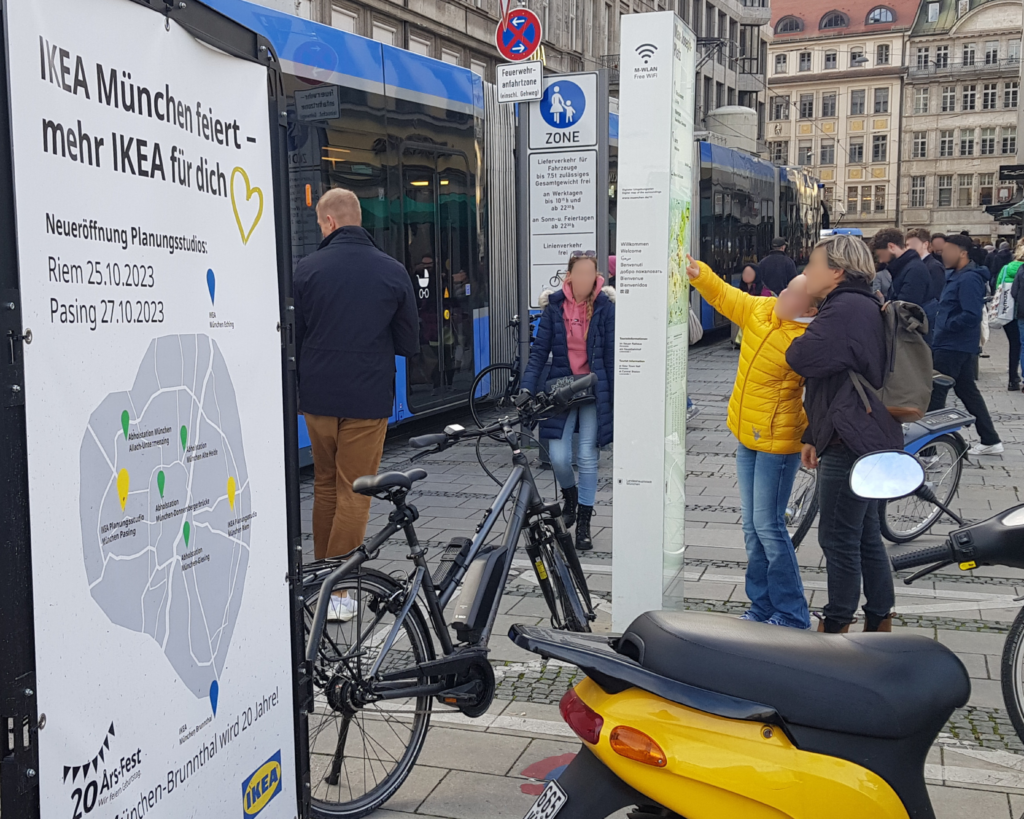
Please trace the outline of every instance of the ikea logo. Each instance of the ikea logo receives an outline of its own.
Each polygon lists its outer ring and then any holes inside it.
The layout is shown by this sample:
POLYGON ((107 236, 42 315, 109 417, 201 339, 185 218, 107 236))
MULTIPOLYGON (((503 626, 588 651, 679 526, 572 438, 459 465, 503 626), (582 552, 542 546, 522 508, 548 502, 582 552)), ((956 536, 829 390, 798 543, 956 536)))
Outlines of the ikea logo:
POLYGON ((244 781, 242 786, 243 798, 243 817, 256 817, 282 789, 281 782, 282 777, 281 754, 280 749, 244 781))

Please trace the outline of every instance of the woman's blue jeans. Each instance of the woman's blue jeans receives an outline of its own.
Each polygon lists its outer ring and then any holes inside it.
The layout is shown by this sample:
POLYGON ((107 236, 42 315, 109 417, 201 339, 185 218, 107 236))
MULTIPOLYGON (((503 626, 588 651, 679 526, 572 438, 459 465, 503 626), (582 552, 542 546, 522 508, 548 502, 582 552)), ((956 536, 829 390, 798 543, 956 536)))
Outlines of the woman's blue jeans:
POLYGON ((599 450, 597 446, 598 419, 596 401, 572 408, 567 414, 561 438, 551 439, 547 442, 551 464, 559 486, 564 489, 576 486, 577 482, 572 463, 573 437, 578 422, 579 427, 577 461, 579 473, 579 504, 593 507, 595 499, 598 473, 599 450))
POLYGON ((794 547, 785 523, 785 512, 800 462, 800 454, 773 454, 756 451, 739 444, 736 459, 742 511, 742 523, 748 560, 745 589, 751 603, 749 614, 759 621, 773 620, 783 625, 805 629, 810 627, 809 613, 794 547))

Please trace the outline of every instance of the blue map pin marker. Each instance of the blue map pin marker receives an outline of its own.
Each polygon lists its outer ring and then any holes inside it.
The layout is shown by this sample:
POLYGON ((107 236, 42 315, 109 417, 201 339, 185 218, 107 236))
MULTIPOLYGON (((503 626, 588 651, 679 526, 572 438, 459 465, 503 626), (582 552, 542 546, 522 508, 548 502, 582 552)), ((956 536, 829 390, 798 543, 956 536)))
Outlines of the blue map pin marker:
POLYGON ((214 303, 215 295, 215 287, 216 283, 214 271, 212 269, 208 269, 207 274, 207 282, 212 305, 214 303))
POLYGON ((219 687, 218 682, 215 680, 211 682, 210 689, 210 696, 211 704, 214 716, 216 716, 219 694, 219 687))

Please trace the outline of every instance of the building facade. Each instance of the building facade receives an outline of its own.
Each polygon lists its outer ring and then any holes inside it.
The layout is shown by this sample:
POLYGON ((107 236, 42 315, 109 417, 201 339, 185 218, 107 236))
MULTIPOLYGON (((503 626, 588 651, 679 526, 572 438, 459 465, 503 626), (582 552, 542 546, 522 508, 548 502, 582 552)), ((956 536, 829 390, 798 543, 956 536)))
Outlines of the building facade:
MULTIPOLYGON (((765 69, 768 50, 770 11, 767 0, 512 0, 511 7, 528 7, 539 15, 543 30, 543 53, 546 69, 558 73, 606 68, 611 71, 612 96, 617 94, 620 16, 631 13, 673 10, 697 33, 700 68, 695 103, 698 130, 706 125, 707 115, 716 108, 739 105, 758 111, 759 139, 763 134, 767 106, 765 69)), ((494 67, 500 60, 493 40, 500 13, 498 0, 254 0, 260 4, 474 70, 488 81, 494 81, 494 67)))
POLYGON ((846 2, 840 10, 819 4, 811 14, 806 4, 791 0, 779 0, 772 5, 773 41, 769 48, 767 157, 777 164, 807 165, 824 185, 824 197, 835 226, 860 227, 866 235, 899 222, 899 163, 901 148, 900 116, 905 65, 905 45, 916 15, 918 0, 891 0, 884 6, 873 0, 846 2))
POLYGON ((999 225, 984 208, 1014 199, 1015 183, 999 181, 999 166, 1017 164, 1020 102, 1022 3, 1018 0, 924 0, 908 40, 908 69, 903 111, 903 161, 901 171, 901 196, 905 227, 923 226, 942 231, 967 230, 981 240, 1014 233, 1013 225, 999 225))

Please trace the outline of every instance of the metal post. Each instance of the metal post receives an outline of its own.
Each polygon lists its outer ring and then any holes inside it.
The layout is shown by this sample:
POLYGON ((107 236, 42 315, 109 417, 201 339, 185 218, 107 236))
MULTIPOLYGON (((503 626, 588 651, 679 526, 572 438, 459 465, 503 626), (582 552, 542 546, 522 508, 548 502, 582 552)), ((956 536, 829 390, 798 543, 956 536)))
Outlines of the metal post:
POLYGON ((531 338, 529 317, 530 313, 530 271, 529 174, 528 148, 529 144, 529 124, 530 108, 529 104, 517 104, 516 135, 516 216, 518 295, 518 310, 520 318, 519 334, 520 374, 524 373, 529 358, 531 338))

